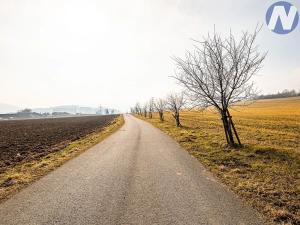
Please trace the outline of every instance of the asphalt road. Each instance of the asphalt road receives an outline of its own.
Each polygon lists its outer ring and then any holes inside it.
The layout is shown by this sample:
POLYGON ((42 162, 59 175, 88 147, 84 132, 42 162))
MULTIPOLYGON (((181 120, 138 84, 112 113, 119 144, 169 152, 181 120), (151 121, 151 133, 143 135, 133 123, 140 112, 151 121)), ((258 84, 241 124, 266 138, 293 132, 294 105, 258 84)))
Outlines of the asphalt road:
POLYGON ((125 125, 118 131, 105 140, 46 176, 14 196, 9 200, 0 205, 0 224, 16 224, 20 225, 41 224, 45 225, 56 224, 68 224, 72 225, 83 224, 127 225, 131 224, 144 225, 162 224, 174 225, 178 224, 185 225, 251 225, 264 224, 255 211, 242 203, 239 199, 222 185, 193 158, 169 137, 151 125, 126 114, 125 116, 125 125))

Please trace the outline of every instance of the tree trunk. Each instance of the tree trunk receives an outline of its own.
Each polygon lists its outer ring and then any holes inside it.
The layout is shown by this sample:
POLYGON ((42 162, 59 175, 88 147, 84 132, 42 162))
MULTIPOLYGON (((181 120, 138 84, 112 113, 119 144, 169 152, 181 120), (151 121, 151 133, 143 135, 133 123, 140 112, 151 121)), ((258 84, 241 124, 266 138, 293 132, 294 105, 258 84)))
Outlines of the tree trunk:
POLYGON ((227 127, 225 121, 225 117, 227 117, 222 114, 222 119, 224 131, 227 143, 228 145, 229 141, 227 130, 227 127))
POLYGON ((227 142, 227 144, 231 147, 236 147, 236 145, 234 137, 235 136, 238 143, 238 146, 241 146, 241 142, 238 135, 237 131, 232 120, 232 116, 230 114, 228 109, 221 111, 222 117, 223 125, 226 138, 227 142))
POLYGON ((147 113, 149 114, 149 118, 152 119, 152 112, 147 113))
POLYGON ((181 127, 180 118, 180 116, 178 112, 176 112, 173 116, 175 120, 176 124, 177 127, 181 127))
POLYGON ((227 142, 227 143, 230 147, 234 147, 235 145, 234 139, 231 127, 232 126, 230 118, 227 114, 227 109, 226 111, 222 111, 222 117, 224 129, 225 134, 227 142))
POLYGON ((163 112, 159 112, 160 121, 163 122, 164 121, 164 117, 163 112))
POLYGON ((229 110, 227 110, 227 114, 232 128, 234 132, 234 133, 240 147, 242 145, 240 140, 236 129, 232 120, 232 116, 230 115, 229 110))
POLYGON ((229 145, 232 147, 236 146, 235 145, 235 143, 232 130, 232 125, 230 117, 227 115, 227 120, 226 118, 228 125, 228 129, 229 145))

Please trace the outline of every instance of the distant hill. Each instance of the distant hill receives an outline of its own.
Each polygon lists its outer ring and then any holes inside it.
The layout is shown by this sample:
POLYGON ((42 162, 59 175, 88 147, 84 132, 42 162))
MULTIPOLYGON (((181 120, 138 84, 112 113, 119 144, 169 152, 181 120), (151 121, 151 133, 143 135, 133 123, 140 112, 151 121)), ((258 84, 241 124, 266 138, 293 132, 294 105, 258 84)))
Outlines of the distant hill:
MULTIPOLYGON (((59 113, 66 113, 74 115, 79 114, 98 114, 102 115, 109 114, 115 114, 120 112, 118 110, 102 107, 90 107, 74 105, 61 105, 63 106, 59 106, 40 108, 32 108, 31 111, 35 113, 43 114, 48 113, 46 114, 59 113)), ((4 114, 15 113, 21 110, 22 110, 22 108, 8 104, 0 103, 0 114, 4 114)))
POLYGON ((0 103, 0 114, 9 113, 14 113, 21 109, 21 108, 16 106, 3 103, 0 103))
POLYGON ((32 111, 34 112, 43 114, 44 113, 62 113, 76 114, 113 114, 118 113, 118 110, 105 108, 103 107, 90 107, 74 105, 64 105, 62 106, 58 106, 46 108, 33 108, 32 111))
POLYGON ((61 112, 65 112, 71 114, 96 114, 99 110, 99 108, 88 107, 84 107, 75 105, 64 105, 62 106, 57 106, 46 108, 33 108, 32 110, 33 112, 42 113, 46 113, 61 112))

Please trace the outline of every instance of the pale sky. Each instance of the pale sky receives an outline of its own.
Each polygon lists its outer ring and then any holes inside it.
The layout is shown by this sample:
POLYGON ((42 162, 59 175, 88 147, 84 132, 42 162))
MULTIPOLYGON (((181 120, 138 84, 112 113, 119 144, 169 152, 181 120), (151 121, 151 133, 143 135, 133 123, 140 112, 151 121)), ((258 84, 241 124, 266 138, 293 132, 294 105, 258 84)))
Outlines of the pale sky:
MULTIPOLYGON (((270 32, 265 23, 265 14, 267 9, 274 1, 248 0, 209 0, 90 0, 0 0, 0 102, 23 107, 42 107, 72 104, 90 106, 100 105, 117 108, 125 111, 137 101, 143 102, 152 97, 160 97, 179 88, 171 77, 174 73, 174 64, 170 56, 184 56, 185 49, 191 49, 193 43, 190 39, 200 39, 216 26, 216 30, 227 35, 231 28, 234 33, 254 29, 257 23, 263 23, 263 28, 258 40, 262 51, 269 51, 264 68, 255 79, 258 88, 263 94, 285 89, 300 89, 300 25, 289 35, 280 35, 270 32)), ((300 1, 290 1, 300 10, 300 1)))

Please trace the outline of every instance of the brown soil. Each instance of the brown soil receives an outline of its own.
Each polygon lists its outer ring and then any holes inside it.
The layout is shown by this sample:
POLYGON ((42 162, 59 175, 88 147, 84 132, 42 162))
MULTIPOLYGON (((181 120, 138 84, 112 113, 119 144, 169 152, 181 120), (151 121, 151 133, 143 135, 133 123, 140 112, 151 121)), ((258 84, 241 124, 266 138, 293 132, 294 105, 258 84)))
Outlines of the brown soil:
POLYGON ((79 139, 93 132, 100 130, 111 123, 118 115, 110 115, 106 116, 96 116, 74 117, 64 118, 42 119, 23 120, 5 121, 0 121, 0 173, 4 171, 8 168, 25 162, 29 162, 38 158, 45 156, 50 153, 57 151, 65 147, 68 143, 79 139))

